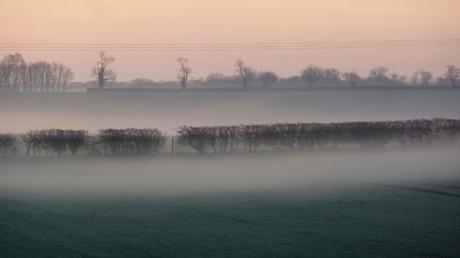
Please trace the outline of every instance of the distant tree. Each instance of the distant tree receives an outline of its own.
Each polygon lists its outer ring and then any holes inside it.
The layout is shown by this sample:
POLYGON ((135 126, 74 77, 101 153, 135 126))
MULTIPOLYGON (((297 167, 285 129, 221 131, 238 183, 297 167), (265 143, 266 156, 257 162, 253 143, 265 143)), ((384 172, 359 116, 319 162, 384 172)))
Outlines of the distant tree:
POLYGON ((8 134, 0 134, 0 155, 7 156, 5 155, 11 154, 15 154, 16 150, 17 150, 16 145, 16 140, 15 136, 8 134))
POLYGON ((450 81, 452 85, 452 87, 456 87, 456 83, 457 81, 460 77, 460 69, 456 67, 453 65, 449 65, 448 67, 447 65, 447 70, 445 75, 446 79, 450 81))
POLYGON ((0 63, 0 87, 7 90, 28 91, 40 91, 44 92, 53 91, 65 91, 67 85, 73 78, 73 73, 71 69, 61 64, 55 62, 51 63, 43 61, 38 61, 27 64, 20 53, 14 53, 16 54, 7 55, 0 63))
POLYGON ((439 76, 436 78, 436 82, 438 86, 446 86, 450 85, 450 81, 443 75, 444 76, 439 76))
POLYGON ((388 73, 389 72, 388 68, 384 67, 377 67, 373 69, 372 69, 369 74, 368 79, 372 81, 381 82, 386 82, 390 80, 388 73))
POLYGON ((239 82, 238 78, 237 78, 233 75, 226 75, 219 73, 210 73, 203 82, 203 84, 211 84, 214 86, 226 84, 228 85, 232 85, 239 82))
POLYGON ((405 82, 406 80, 406 76, 397 74, 398 73, 393 73, 390 75, 390 79, 392 83, 399 84, 399 85, 407 83, 405 82))
POLYGON ((26 73, 26 80, 25 87, 27 90, 36 92, 41 91, 46 91, 49 87, 44 86, 51 82, 51 75, 52 73, 50 64, 43 61, 36 61, 38 62, 33 62, 28 65, 26 73))
POLYGON ((69 68, 65 67, 64 65, 60 65, 59 68, 60 72, 62 69, 62 76, 60 82, 61 91, 65 92, 67 90, 67 86, 69 82, 70 82, 74 79, 74 75, 73 71, 69 68))
POLYGON ((23 87, 25 79, 25 75, 27 67, 26 63, 24 59, 20 53, 15 53, 6 56, 1 60, 0 65, 0 88, 8 90, 21 90, 23 87))
POLYGON ((299 75, 296 75, 285 78, 279 78, 280 84, 287 85, 303 85, 304 81, 299 75))
POLYGON ((361 77, 355 72, 345 72, 347 73, 343 73, 342 76, 343 80, 347 81, 350 84, 348 85, 353 87, 357 85, 357 84, 361 79, 361 77))
POLYGON ((72 80, 73 80, 74 75, 72 70, 64 65, 54 62, 51 64, 52 76, 52 91, 60 91, 65 92, 67 88, 67 84, 72 80))
POLYGON ((54 82, 52 65, 50 63, 43 61, 38 61, 29 64, 27 71, 27 77, 26 88, 29 90, 39 92, 37 91, 45 92, 50 91, 53 86, 53 82, 54 82))
POLYGON ((307 86, 310 87, 316 82, 320 80, 323 76, 323 69, 317 66, 313 66, 311 65, 301 71, 301 77, 307 82, 307 86))
POLYGON ((177 57, 177 62, 178 62, 180 66, 179 70, 177 74, 177 78, 183 90, 184 89, 185 89, 187 85, 187 83, 190 77, 192 70, 188 65, 188 61, 187 59, 183 57, 179 57, 178 59, 177 57))
POLYGON ((420 81, 420 75, 419 71, 416 71, 411 78, 411 82, 413 86, 418 86, 418 85, 420 81))
POLYGON ((114 70, 108 69, 108 67, 111 63, 115 61, 115 58, 111 56, 107 56, 105 52, 100 50, 99 54, 99 58, 97 62, 96 61, 96 65, 92 70, 92 71, 91 75, 96 78, 98 85, 99 88, 102 89, 107 81, 115 81, 116 77, 116 74, 114 70))
POLYGON ((213 73, 209 74, 206 78, 206 82, 216 82, 221 81, 226 77, 223 74, 219 73, 213 73))
POLYGON ((254 79, 255 75, 256 75, 256 71, 250 67, 246 65, 245 64, 242 60, 243 59, 238 59, 235 63, 236 71, 236 75, 238 79, 242 82, 244 88, 247 88, 248 86, 248 82, 254 79))
POLYGON ((128 88, 129 87, 147 88, 151 88, 154 87, 158 85, 158 83, 157 83, 152 80, 144 78, 139 78, 131 80, 127 83, 128 88))
POLYGON ((336 82, 340 80, 340 72, 338 69, 334 68, 325 68, 327 69, 323 69, 322 74, 323 80, 331 82, 336 82))
POLYGON ((25 90, 32 91, 38 91, 39 89, 39 78, 38 80, 39 75, 37 62, 33 62, 33 63, 28 64, 26 72, 25 87, 24 85, 25 90))
POLYGON ((258 76, 258 77, 262 84, 262 87, 269 87, 273 84, 277 82, 278 82, 279 78, 275 73, 267 71, 263 72, 260 72, 258 76))
POLYGON ((431 72, 427 71, 422 69, 422 70, 419 71, 420 77, 421 85, 425 85, 423 86, 429 85, 433 78, 433 76, 431 72))
POLYGON ((428 86, 431 81, 433 77, 431 72, 422 69, 420 70, 415 72, 411 79, 411 81, 414 86, 421 85, 426 86, 427 84, 428 86))

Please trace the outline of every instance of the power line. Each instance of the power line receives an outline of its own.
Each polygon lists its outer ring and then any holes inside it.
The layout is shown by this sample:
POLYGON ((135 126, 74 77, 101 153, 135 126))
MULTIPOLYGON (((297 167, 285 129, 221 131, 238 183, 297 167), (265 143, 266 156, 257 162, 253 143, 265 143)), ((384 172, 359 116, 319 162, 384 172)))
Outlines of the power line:
POLYGON ((317 50, 340 49, 348 49, 355 48, 359 49, 374 48, 416 47, 427 47, 453 45, 460 45, 460 39, 427 39, 423 40, 393 40, 371 41, 350 41, 296 42, 243 42, 237 43, 233 42, 221 43, 189 43, 185 44, 177 43, 52 43, 34 42, 36 43, 20 42, 11 43, 5 42, 0 42, 0 51, 9 51, 13 50, 28 51, 95 51, 99 50, 122 51, 218 51, 268 51, 291 50, 317 50))

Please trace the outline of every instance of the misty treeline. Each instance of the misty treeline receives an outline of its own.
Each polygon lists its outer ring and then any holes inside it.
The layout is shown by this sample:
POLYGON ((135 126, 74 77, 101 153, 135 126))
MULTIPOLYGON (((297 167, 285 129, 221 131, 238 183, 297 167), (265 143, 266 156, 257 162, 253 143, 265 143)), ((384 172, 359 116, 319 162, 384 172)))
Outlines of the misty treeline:
MULTIPOLYGON (((178 58, 179 68, 177 75, 178 82, 170 81, 162 81, 156 82, 152 80, 144 78, 139 78, 125 82, 120 82, 110 81, 108 85, 112 88, 124 88, 128 89, 145 88, 175 88, 179 84, 182 89, 191 88, 234 88, 239 87, 245 89, 253 88, 264 89, 275 88, 304 87, 308 88, 315 87, 348 87, 352 88, 365 87, 403 87, 407 86, 426 87, 433 87, 437 86, 446 87, 456 87, 460 85, 460 69, 453 65, 447 66, 443 75, 436 77, 429 71, 422 69, 416 71, 410 76, 403 75, 391 72, 388 68, 382 66, 371 69, 368 75, 363 77, 356 72, 342 72, 335 68, 322 67, 312 65, 308 66, 301 70, 299 74, 284 78, 271 71, 259 71, 245 64, 244 60, 238 59, 235 63, 235 72, 231 75, 226 75, 219 73, 212 73, 203 79, 192 79, 191 74, 192 70, 186 58, 178 58)), ((83 88, 94 87, 99 84, 95 82, 79 83, 78 85, 83 88)))
POLYGON ((168 137, 157 129, 101 129, 97 135, 91 135, 85 130, 63 130, 59 129, 39 130, 33 130, 19 136, 4 134, 0 134, 0 154, 4 156, 14 156, 22 153, 28 156, 74 156, 78 154, 95 155, 142 155, 160 153, 173 153, 179 149, 179 152, 212 153, 304 150, 345 147, 358 148, 367 148, 393 146, 408 147, 436 144, 458 144, 460 139, 460 120, 448 119, 436 119, 428 120, 421 120, 362 122, 328 123, 289 123, 193 127, 195 126, 182 126, 174 137, 168 137), (165 142, 171 142, 171 146, 166 146, 165 142))
POLYGON ((331 87, 342 86, 347 87, 412 86, 450 86, 455 87, 459 86, 460 74, 460 68, 453 65, 446 66, 444 74, 436 77, 429 71, 423 69, 417 70, 411 75, 403 75, 392 72, 387 68, 382 66, 376 67, 370 70, 367 76, 362 76, 354 71, 342 72, 335 68, 309 65, 304 68, 296 75, 284 78, 271 71, 259 71, 248 65, 241 59, 234 61, 234 74, 226 75, 219 73, 212 73, 203 79, 193 79, 192 74, 192 69, 188 59, 183 57, 177 58, 178 67, 176 81, 160 81, 156 82, 150 79, 139 78, 123 82, 116 82, 117 73, 109 67, 116 59, 102 51, 98 53, 96 63, 90 74, 95 80, 87 82, 71 82, 73 78, 73 73, 71 69, 61 64, 42 61, 27 63, 20 53, 7 55, 0 61, 0 89, 16 91, 36 91, 43 92, 64 91, 71 86, 75 90, 96 87, 100 89, 107 88, 125 88, 129 89, 144 88, 180 88, 184 89, 188 87, 197 88, 241 87, 245 89, 252 88, 260 88, 265 89, 273 87, 283 88, 294 87, 331 87))
POLYGON ((43 61, 39 61, 28 63, 24 60, 23 56, 19 53, 7 55, 0 61, 0 89, 12 91, 50 92, 62 92, 66 91, 69 82, 73 80, 74 75, 71 69, 62 64, 54 62, 51 63, 43 61))
POLYGON ((460 69, 453 65, 447 66, 444 75, 434 78, 432 73, 423 69, 416 71, 413 75, 409 76, 393 73, 387 68, 382 66, 371 69, 367 77, 362 77, 356 72, 342 72, 335 68, 310 65, 301 70, 299 74, 286 78, 282 78, 272 71, 259 71, 247 65, 239 58, 235 64, 235 74, 231 76, 227 76, 217 73, 211 74, 204 80, 197 80, 197 84, 230 84, 238 81, 244 88, 255 87, 268 88, 275 85, 282 86, 304 86, 308 87, 319 86, 347 86, 349 87, 362 86, 445 86, 449 85, 456 87, 460 78, 460 69))

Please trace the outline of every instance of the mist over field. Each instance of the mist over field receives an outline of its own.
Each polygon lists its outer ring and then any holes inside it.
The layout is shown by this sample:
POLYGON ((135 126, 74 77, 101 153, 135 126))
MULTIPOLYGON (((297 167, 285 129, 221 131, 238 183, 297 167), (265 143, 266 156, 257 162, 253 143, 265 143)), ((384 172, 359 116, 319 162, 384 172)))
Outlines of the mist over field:
POLYGON ((0 132, 22 133, 34 129, 62 128, 67 129, 87 129, 94 133, 100 128, 153 127, 172 135, 181 125, 222 125, 291 122, 329 122, 395 120, 440 117, 458 119, 460 115, 459 101, 460 91, 456 90, 373 90, 341 91, 236 92, 121 92, 63 93, 36 94, 32 93, 0 93, 0 132))
POLYGON ((0 258, 152 258, 217 257, 221 258, 390 257, 416 258, 460 257, 460 6, 460 0, 269 0, 154 0, 87 0, 73 1, 51 0, 0 0, 0 258))
MULTIPOLYGON (((453 142, 440 142, 429 145, 377 147, 328 147, 291 151, 231 152, 199 154, 187 151, 171 154, 171 147, 168 142, 163 152, 140 156, 109 155, 102 156, 87 154, 72 156, 41 155, 27 156, 23 146, 20 155, 0 158, 0 256, 31 257, 182 257, 186 254, 197 257, 304 257, 312 255, 338 257, 416 257, 425 256, 454 257, 458 254, 460 182, 460 147, 453 142)), ((202 92, 185 91, 169 92, 5 93, 0 95, 0 132, 18 134, 37 129, 57 128, 89 130, 92 135, 102 128, 157 128, 169 135, 175 135, 181 125, 203 126, 285 122, 327 122, 404 120, 441 117, 456 119, 460 117, 460 90, 348 90, 202 92)))
POLYGON ((456 148, 431 147, 419 149, 390 151, 377 149, 366 151, 359 150, 349 151, 330 151, 290 153, 239 154, 200 156, 141 158, 87 158, 63 160, 43 160, 5 161, 0 164, 0 191, 3 197, 28 196, 40 196, 55 199, 64 196, 85 197, 126 195, 166 196, 203 194, 267 192, 283 193, 297 190, 303 198, 322 198, 328 196, 326 189, 333 192, 345 187, 359 187, 376 184, 393 184, 400 185, 430 183, 448 184, 452 181, 458 183, 460 179, 458 157, 460 149, 456 148), (327 193, 323 196, 315 192, 327 193))
POLYGON ((373 256, 396 256, 413 257, 428 256, 455 257, 460 251, 458 247, 460 201, 459 148, 437 147, 405 150, 329 151, 293 153, 231 154, 204 156, 184 156, 145 158, 112 158, 38 159, 0 161, 1 253, 7 257, 12 254, 19 257, 99 256, 116 257, 179 257, 183 255, 232 257, 251 256, 269 257, 274 256, 303 257, 319 253, 334 257, 373 256))

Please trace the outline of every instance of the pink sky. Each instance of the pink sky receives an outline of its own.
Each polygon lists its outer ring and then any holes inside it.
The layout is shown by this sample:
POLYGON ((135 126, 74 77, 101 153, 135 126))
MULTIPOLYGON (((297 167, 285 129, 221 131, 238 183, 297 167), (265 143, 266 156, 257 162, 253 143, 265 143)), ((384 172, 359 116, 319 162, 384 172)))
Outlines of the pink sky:
MULTIPOLYGON (((389 0, 385 1, 367 0, 250 0, 105 0, 1 0, 0 5, 0 42, 71 44, 105 43, 156 43, 193 44, 261 42, 362 41, 460 38, 460 0, 389 0)), ((120 80, 142 77, 158 80, 166 80, 175 78, 177 66, 175 59, 179 56, 187 57, 193 69, 193 77, 198 78, 213 72, 232 74, 234 61, 241 56, 248 64, 259 70, 272 70, 284 76, 296 74, 306 65, 313 64, 336 67, 344 71, 357 71, 364 75, 372 66, 383 65, 396 72, 411 74, 415 69, 426 68, 437 74, 441 74, 447 64, 460 65, 460 45, 451 46, 318 50, 244 51, 209 51, 199 52, 177 51, 151 51, 147 52, 113 51, 108 53, 116 57, 113 67, 118 73, 120 80)), ((88 80, 90 70, 96 58, 95 51, 78 52, 62 51, 21 51, 28 61, 45 60, 62 62, 74 70, 77 80, 88 80)), ((0 55, 9 54, 12 50, 0 50, 0 55)))

